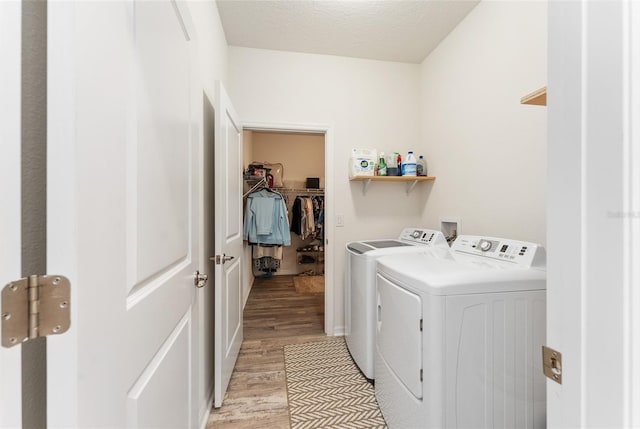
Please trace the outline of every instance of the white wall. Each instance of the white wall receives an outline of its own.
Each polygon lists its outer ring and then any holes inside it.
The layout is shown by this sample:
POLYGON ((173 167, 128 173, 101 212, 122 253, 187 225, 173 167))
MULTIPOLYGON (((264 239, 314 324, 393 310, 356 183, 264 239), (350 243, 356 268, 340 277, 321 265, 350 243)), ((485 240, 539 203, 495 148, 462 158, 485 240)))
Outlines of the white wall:
MULTIPOLYGON (((200 271, 208 274, 210 280, 208 286, 197 290, 197 301, 193 307, 193 344, 197 345, 194 349, 194 367, 198 372, 198 385, 194 387, 195 392, 194 407, 199 407, 195 412, 198 417, 197 427, 203 427, 209 413, 213 391, 213 346, 214 334, 212 329, 213 325, 214 285, 214 273, 207 269, 208 255, 204 251, 204 240, 200 239, 200 271)), ((190 1, 188 5, 197 35, 195 42, 199 52, 198 56, 200 60, 199 70, 201 93, 209 98, 212 106, 216 106, 215 93, 215 81, 220 79, 226 86, 227 76, 227 44, 215 1, 209 1, 190 1)), ((206 231, 203 224, 206 220, 204 216, 204 205, 195 208, 200 211, 200 231, 206 231)), ((201 189, 200 203, 204 203, 204 189, 201 189)), ((197 172, 203 182, 204 171, 197 172)), ((204 154, 201 147, 201 158, 204 164, 204 154)), ((202 125, 199 133, 203 134, 202 125)), ((202 118, 202 111, 198 113, 202 118)))
POLYGON ((519 97, 546 85, 546 2, 503 2, 483 1, 470 13, 421 65, 420 89, 422 140, 430 174, 437 177, 426 205, 424 224, 439 229, 441 217, 461 217, 461 233, 478 234, 512 238, 545 243, 546 107, 519 105, 519 97))
POLYGON ((384 151, 416 149, 420 146, 419 130, 418 65, 356 59, 340 57, 229 47, 229 93, 240 116, 244 122, 306 124, 321 124, 331 126, 334 138, 334 157, 325 161, 334 167, 334 212, 326 215, 344 214, 345 228, 328 228, 327 239, 333 240, 335 252, 325 256, 334 260, 333 278, 326 278, 334 287, 334 312, 336 332, 340 332, 344 324, 343 296, 345 244, 356 239, 396 237, 403 226, 421 223, 426 196, 431 184, 420 184, 410 197, 406 197, 403 184, 374 184, 364 197, 361 183, 349 182, 347 166, 351 147, 375 147, 384 151))

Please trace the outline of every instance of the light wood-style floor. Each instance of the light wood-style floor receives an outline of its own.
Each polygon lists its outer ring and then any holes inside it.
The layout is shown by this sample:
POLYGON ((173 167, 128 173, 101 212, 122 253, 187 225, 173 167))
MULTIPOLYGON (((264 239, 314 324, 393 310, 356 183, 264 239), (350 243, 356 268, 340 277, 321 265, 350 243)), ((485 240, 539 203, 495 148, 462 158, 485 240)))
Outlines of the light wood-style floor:
POLYGON ((292 276, 275 276, 271 278, 256 278, 244 311, 244 341, 229 386, 222 408, 212 410, 206 429, 221 428, 232 428, 236 429, 251 428, 290 428, 288 411, 283 346, 289 344, 319 341, 327 338, 324 333, 324 293, 297 293, 294 287, 292 276))

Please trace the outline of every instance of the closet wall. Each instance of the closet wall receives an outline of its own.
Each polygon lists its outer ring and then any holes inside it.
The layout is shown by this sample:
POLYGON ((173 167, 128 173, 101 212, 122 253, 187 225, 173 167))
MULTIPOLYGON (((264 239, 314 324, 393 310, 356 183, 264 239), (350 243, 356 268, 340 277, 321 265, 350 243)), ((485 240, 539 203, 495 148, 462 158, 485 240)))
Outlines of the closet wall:
MULTIPOLYGON (((258 162, 279 163, 283 164, 283 179, 284 187, 283 194, 287 200, 287 207, 290 213, 292 205, 297 193, 287 192, 286 188, 301 189, 306 187, 306 178, 311 177, 316 177, 320 179, 320 188, 324 188, 325 153, 324 134, 270 132, 258 131, 244 131, 244 163, 245 167, 253 161, 258 162)), ((281 267, 274 275, 298 274, 304 271, 315 268, 313 264, 301 265, 297 263, 296 249, 304 246, 312 241, 311 239, 302 240, 297 234, 291 232, 291 246, 284 247, 281 267)), ((246 261, 251 261, 250 251, 248 252, 246 261)), ((323 265, 319 267, 323 271, 323 265)))

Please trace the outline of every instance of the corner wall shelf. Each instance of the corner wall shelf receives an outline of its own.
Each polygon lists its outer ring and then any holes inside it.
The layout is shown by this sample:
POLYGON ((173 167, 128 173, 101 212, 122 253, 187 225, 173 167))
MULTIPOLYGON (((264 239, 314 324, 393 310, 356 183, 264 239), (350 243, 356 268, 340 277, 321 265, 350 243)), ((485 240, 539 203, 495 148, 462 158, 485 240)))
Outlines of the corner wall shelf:
POLYGON ((546 106, 547 102, 547 87, 545 86, 533 92, 522 97, 520 101, 521 104, 535 105, 546 106))
POLYGON ((406 193, 408 196, 418 182, 433 181, 435 180, 435 176, 356 176, 350 178, 350 181, 363 181, 363 195, 365 195, 371 182, 402 182, 407 183, 406 193))

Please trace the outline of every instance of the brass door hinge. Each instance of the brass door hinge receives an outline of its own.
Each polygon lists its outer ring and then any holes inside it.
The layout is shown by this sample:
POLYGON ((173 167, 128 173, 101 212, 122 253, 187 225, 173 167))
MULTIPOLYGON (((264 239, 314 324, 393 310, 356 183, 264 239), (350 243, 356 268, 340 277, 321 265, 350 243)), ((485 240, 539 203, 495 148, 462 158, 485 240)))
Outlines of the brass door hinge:
POLYGON ((55 275, 31 275, 31 276, 10 282, 2 289, 2 305, 1 312, 2 334, 2 346, 9 348, 38 337, 64 333, 70 328, 70 282, 66 277, 55 275))

